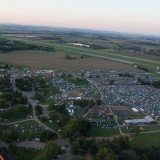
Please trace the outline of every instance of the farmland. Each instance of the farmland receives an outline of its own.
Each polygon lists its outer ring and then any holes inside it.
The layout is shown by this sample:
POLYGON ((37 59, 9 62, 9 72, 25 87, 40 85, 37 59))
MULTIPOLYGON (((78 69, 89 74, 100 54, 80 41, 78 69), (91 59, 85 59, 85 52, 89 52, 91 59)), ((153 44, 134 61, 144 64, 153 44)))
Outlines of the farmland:
MULTIPOLYGON (((5 36, 1 36, 1 38, 2 38, 19 41, 28 44, 33 44, 38 46, 49 47, 54 47, 56 51, 65 53, 66 54, 74 54, 74 57, 84 54, 90 57, 91 56, 93 56, 98 59, 109 60, 112 65, 114 66, 113 63, 114 61, 119 67, 119 63, 116 62, 126 63, 131 65, 132 64, 145 68, 149 71, 153 73, 156 73, 156 68, 159 67, 160 67, 159 56, 151 55, 141 54, 139 53, 138 55, 141 55, 142 56, 137 57, 137 54, 132 55, 131 57, 128 53, 128 55, 124 55, 122 51, 122 54, 118 51, 115 52, 106 50, 101 50, 89 48, 80 47, 69 45, 68 46, 67 42, 59 44, 60 43, 52 43, 51 41, 37 40, 36 41, 32 39, 21 38, 5 36)), ((67 62, 70 64, 72 64, 74 65, 70 67, 74 67, 76 63, 77 67, 79 65, 78 69, 86 69, 93 68, 96 63, 92 61, 91 57, 90 59, 91 61, 87 60, 89 61, 86 62, 87 66, 86 68, 84 67, 85 65, 79 61, 78 62, 73 60, 71 63, 71 61, 67 62), (83 67, 81 68, 81 64, 83 67), (90 67, 87 65, 91 65, 90 67)), ((100 65, 96 65, 96 69, 100 69, 104 68, 99 66, 100 65)), ((59 64, 63 64, 61 62, 57 61, 59 64)), ((103 63, 103 65, 102 66, 107 66, 103 63)), ((66 66, 68 66, 68 65, 66 62, 66 66)), ((107 67, 105 67, 106 70, 107 67)), ((65 54, 64 57, 66 56, 65 54)), ((87 59, 83 60, 84 61, 87 59)), ((43 66, 46 67, 48 66, 43 66)))
POLYGON ((149 147, 154 147, 152 146, 159 147, 160 145, 160 144, 158 140, 159 138, 160 140, 160 134, 158 133, 153 133, 151 134, 140 134, 134 135, 133 139, 132 144, 134 147, 140 147, 138 148, 142 147, 140 148, 149 147))
POLYGON ((48 52, 50 53, 43 51, 15 51, 8 54, 4 53, 2 53, 0 55, 0 61, 5 62, 12 64, 26 66, 39 69, 42 68, 49 68, 62 70, 66 69, 68 70, 72 69, 77 70, 98 69, 109 70, 113 69, 117 69, 121 70, 125 69, 134 70, 134 68, 132 66, 125 64, 112 61, 99 59, 93 58, 80 58, 79 54, 75 56, 78 57, 74 60, 69 60, 65 59, 66 54, 62 52, 48 52))

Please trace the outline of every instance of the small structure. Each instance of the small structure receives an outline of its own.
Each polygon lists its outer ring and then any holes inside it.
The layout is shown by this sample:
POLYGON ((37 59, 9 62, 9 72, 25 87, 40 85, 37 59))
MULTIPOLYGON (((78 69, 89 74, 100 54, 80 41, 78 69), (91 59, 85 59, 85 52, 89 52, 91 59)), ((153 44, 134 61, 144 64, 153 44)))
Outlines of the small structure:
POLYGON ((132 112, 133 111, 137 113, 139 112, 139 110, 135 108, 132 108, 132 112))
POLYGON ((81 100, 82 96, 82 92, 81 94, 80 92, 76 90, 71 90, 73 91, 64 91, 62 95, 63 98, 69 100, 81 100))

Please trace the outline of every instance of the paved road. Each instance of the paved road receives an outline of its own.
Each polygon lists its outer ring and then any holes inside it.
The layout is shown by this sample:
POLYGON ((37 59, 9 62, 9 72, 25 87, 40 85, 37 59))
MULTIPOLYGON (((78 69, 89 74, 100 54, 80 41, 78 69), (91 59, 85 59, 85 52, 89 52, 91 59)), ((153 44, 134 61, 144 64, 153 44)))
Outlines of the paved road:
POLYGON ((16 142, 15 145, 17 145, 19 147, 29 148, 40 149, 44 148, 45 144, 45 143, 33 141, 23 141, 21 142, 16 142))
POLYGON ((6 142, 5 142, 0 140, 0 147, 6 147, 7 149, 8 145, 6 142))
MULTIPOLYGON (((67 140, 61 137, 61 135, 57 132, 51 128, 47 126, 39 120, 37 116, 36 117, 35 106, 39 104, 34 100, 33 101, 32 96, 33 98, 36 92, 33 90, 29 92, 27 92, 21 91, 22 95, 26 97, 27 97, 28 103, 30 103, 32 106, 33 117, 32 119, 28 119, 20 121, 9 123, 8 122, 8 126, 10 124, 15 124, 21 122, 25 122, 30 120, 34 120, 46 129, 52 132, 57 134, 58 135, 58 139, 56 141, 59 146, 64 147, 65 145, 69 146, 66 148, 66 150, 65 154, 60 157, 59 160, 70 160, 74 157, 73 156, 70 151, 71 150, 71 146, 69 140, 67 140)), ((22 142, 18 142, 16 143, 17 145, 18 146, 32 148, 42 148, 44 147, 44 143, 37 142, 31 141, 24 141, 22 142)), ((18 90, 19 91, 15 84, 15 79, 19 76, 17 75, 12 75, 11 80, 12 78, 12 86, 14 91, 18 90)), ((46 107, 48 106, 44 106, 42 107, 46 107)))

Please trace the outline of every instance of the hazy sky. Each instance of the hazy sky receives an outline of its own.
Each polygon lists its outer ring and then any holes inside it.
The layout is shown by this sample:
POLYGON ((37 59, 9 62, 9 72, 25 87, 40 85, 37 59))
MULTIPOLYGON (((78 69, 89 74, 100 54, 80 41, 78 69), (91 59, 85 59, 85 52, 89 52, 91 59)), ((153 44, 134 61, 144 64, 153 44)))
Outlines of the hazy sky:
POLYGON ((135 33, 154 34, 160 35, 160 0, 0 0, 0 23, 11 23, 22 24, 41 25, 65 27, 88 28, 115 31, 135 33))

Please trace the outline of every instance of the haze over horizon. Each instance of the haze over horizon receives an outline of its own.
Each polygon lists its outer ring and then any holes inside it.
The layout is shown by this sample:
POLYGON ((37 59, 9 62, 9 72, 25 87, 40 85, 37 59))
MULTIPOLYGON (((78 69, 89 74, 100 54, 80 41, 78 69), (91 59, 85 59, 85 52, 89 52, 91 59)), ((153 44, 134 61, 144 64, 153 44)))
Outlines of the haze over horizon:
POLYGON ((54 1, 50 0, 34 0, 30 1, 24 0, 0 0, 0 23, 8 23, 28 25, 52 26, 55 27, 78 28, 92 29, 99 30, 104 30, 120 32, 133 33, 153 35, 160 35, 160 20, 159 22, 160 12, 159 8, 160 6, 160 0, 133 0, 103 0, 99 1, 95 0, 83 0, 79 1, 67 0, 58 0, 54 1))

